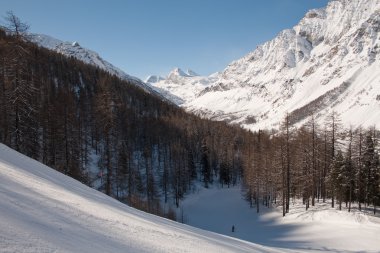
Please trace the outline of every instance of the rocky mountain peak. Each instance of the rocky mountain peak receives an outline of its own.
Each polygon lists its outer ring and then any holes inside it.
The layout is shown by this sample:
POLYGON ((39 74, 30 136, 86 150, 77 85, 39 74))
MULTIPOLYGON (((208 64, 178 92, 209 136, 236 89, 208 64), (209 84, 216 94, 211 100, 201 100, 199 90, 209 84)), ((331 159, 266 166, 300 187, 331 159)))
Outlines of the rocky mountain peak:
MULTIPOLYGON (((317 119, 322 122, 331 109, 340 112, 344 124, 363 125, 367 126, 380 122, 379 103, 375 96, 380 93, 380 0, 331 0, 325 8, 309 10, 296 26, 281 32, 273 39, 259 46, 244 57, 231 63, 221 72, 211 77, 188 77, 181 80, 181 85, 191 89, 195 95, 191 96, 187 92, 182 105, 188 110, 214 119, 230 121, 252 129, 265 128, 277 128, 286 113, 292 114, 295 124, 301 124, 306 121, 309 115, 314 114, 317 119), (202 82, 206 85, 195 88, 192 84, 202 82), (372 115, 365 119, 364 115, 372 115)), ((182 93, 161 81, 159 87, 175 92, 180 98, 182 93)))

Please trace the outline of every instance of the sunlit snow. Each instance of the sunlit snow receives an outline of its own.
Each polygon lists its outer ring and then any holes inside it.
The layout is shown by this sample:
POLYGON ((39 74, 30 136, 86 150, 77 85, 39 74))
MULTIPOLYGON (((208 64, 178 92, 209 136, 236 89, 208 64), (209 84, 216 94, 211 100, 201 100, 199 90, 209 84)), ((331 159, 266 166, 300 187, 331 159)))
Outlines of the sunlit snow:
POLYGON ((380 0, 331 0, 326 8, 310 10, 300 22, 292 28, 280 32, 274 39, 259 46, 246 56, 231 63, 220 73, 207 77, 183 77, 160 80, 153 85, 182 99, 181 107, 212 119, 229 121, 254 130, 261 129, 277 129, 287 113, 291 114, 296 124, 301 125, 313 114, 319 123, 323 123, 327 116, 334 110, 339 113, 343 123, 349 128, 350 125, 368 127, 380 124, 380 0))
POLYGON ((284 252, 284 250, 262 246, 188 226, 142 212, 127 206, 60 173, 1 144, 0 146, 0 252, 129 252, 284 252))
POLYGON ((374 217, 371 213, 372 209, 368 209, 367 212, 359 212, 356 207, 349 213, 346 208, 341 211, 331 207, 331 202, 325 203, 321 201, 306 211, 300 200, 293 200, 290 206, 290 213, 282 218, 282 206, 260 207, 260 213, 256 214, 256 207, 250 208, 248 202, 243 199, 240 187, 220 188, 215 187, 210 189, 201 188, 193 194, 186 198, 180 213, 186 223, 193 226, 267 246, 291 249, 296 251, 317 252, 380 252, 380 215, 374 217), (231 232, 234 225, 235 231, 231 232))

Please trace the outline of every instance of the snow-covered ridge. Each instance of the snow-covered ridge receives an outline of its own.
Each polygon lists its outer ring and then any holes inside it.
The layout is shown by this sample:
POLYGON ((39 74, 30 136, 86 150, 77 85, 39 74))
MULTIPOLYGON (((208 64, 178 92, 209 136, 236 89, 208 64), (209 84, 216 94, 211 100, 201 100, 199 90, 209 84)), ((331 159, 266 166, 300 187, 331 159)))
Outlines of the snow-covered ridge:
POLYGON ((135 85, 140 87, 149 93, 153 93, 157 94, 155 90, 150 85, 145 83, 137 77, 131 76, 127 74, 123 71, 100 57, 98 53, 83 47, 77 42, 65 42, 52 37, 47 35, 39 34, 31 34, 29 37, 30 41, 40 46, 57 52, 62 54, 66 56, 71 56, 86 63, 96 66, 124 80, 127 80, 135 85))
POLYGON ((332 109, 341 114, 343 124, 368 127, 380 123, 380 0, 331 0, 325 8, 310 10, 296 26, 281 32, 273 39, 259 46, 244 57, 231 63, 221 72, 211 77, 179 78, 174 82, 168 79, 152 84, 178 96, 184 100, 182 106, 188 110, 213 119, 230 121, 252 129, 277 128, 287 112, 291 114, 296 124, 303 124, 312 112, 321 123, 332 109), (204 83, 203 87, 191 85, 195 83, 204 83), (345 90, 338 88, 345 86, 345 90))
POLYGON ((1 144, 0 145, 0 252, 126 252, 246 252, 289 252, 289 250, 284 250, 267 247, 235 239, 181 224, 136 210, 123 204, 60 173, 1 144))
POLYGON ((168 99, 172 101, 178 105, 182 105, 186 102, 193 100, 198 96, 198 94, 211 84, 215 77, 211 76, 207 77, 201 76, 194 71, 189 69, 185 72, 180 68, 176 67, 165 78, 157 76, 151 76, 145 81, 150 84, 159 92, 168 99))
POLYGON ((180 68, 176 67, 168 74, 167 79, 173 79, 179 77, 191 77, 200 76, 197 73, 190 69, 189 68, 186 72, 184 71, 180 68))
POLYGON ((157 75, 151 75, 147 77, 145 81, 147 83, 155 83, 166 79, 162 77, 157 75))

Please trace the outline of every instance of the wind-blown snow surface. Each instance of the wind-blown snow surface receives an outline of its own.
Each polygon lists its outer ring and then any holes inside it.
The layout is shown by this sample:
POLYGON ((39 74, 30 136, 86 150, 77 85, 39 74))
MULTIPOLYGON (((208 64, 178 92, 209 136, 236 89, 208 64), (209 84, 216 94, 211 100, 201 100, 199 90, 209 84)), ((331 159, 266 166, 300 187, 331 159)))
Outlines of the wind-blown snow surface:
POLYGON ((340 113, 343 123, 349 125, 369 127, 380 123, 380 0, 331 0, 326 8, 310 10, 300 22, 293 28, 280 32, 276 38, 261 45, 244 57, 231 63, 224 71, 210 78, 188 77, 176 82, 161 80, 153 85, 169 91, 183 99, 182 106, 188 110, 213 119, 230 121, 254 129, 265 129, 278 128, 286 113, 290 114, 292 123, 301 124, 313 113, 319 121, 323 122, 327 114, 333 110, 340 113), (191 83, 205 83, 206 87, 201 88, 191 83))
POLYGON ((285 250, 266 247, 220 235, 174 222, 133 209, 62 174, 1 144, 0 146, 0 252, 129 252, 288 252, 285 250))
POLYGON ((261 205, 260 216, 256 212, 256 207, 250 209, 248 203, 242 198, 240 187, 232 187, 234 188, 208 189, 201 188, 200 191, 187 197, 182 204, 182 212, 185 222, 193 226, 257 243, 268 246, 286 248, 296 251, 319 252, 380 252, 380 218, 361 212, 355 209, 350 213, 331 208, 329 204, 320 203, 306 211, 304 206, 296 200, 290 207, 290 213, 283 219, 281 207, 269 209, 261 205), (231 232, 233 224, 236 232, 231 232))

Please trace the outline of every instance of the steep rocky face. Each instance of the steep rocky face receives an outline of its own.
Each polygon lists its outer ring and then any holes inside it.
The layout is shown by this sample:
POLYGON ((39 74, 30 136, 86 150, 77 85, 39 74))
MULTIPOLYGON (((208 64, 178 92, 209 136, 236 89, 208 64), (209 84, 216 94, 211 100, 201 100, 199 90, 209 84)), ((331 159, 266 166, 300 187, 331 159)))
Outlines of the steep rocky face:
POLYGON ((293 124, 303 124, 312 113, 321 123, 328 113, 334 110, 338 112, 345 124, 370 126, 380 122, 380 41, 379 37, 380 25, 380 0, 331 0, 326 8, 310 10, 294 28, 280 32, 276 38, 261 45, 244 57, 231 63, 224 71, 211 77, 186 77, 175 83, 187 88, 187 96, 181 95, 180 88, 172 89, 173 81, 163 80, 154 85, 175 94, 184 100, 182 106, 189 110, 213 119, 230 121, 252 129, 265 128, 277 128, 287 112, 291 114, 293 124), (203 89, 192 84, 203 83, 203 89), (188 95, 190 88, 193 95, 188 95))

